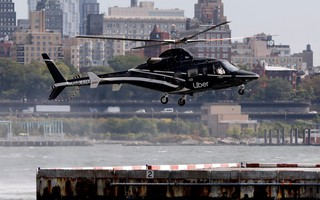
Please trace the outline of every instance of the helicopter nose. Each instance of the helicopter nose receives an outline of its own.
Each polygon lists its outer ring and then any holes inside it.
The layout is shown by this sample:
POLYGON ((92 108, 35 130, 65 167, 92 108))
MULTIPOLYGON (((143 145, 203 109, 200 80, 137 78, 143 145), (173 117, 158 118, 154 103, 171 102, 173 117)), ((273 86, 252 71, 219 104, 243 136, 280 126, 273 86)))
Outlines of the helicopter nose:
POLYGON ((248 82, 258 79, 260 76, 257 74, 253 72, 243 70, 239 70, 237 74, 238 74, 239 78, 241 78, 243 82, 248 82))
POLYGON ((252 72, 252 79, 255 80, 259 78, 260 76, 257 74, 252 72))

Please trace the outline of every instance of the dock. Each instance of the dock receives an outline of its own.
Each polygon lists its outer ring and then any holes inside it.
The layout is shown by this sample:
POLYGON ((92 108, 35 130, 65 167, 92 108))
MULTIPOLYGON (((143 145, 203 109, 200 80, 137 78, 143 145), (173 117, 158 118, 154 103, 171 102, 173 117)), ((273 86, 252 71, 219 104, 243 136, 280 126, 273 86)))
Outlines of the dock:
POLYGON ((320 164, 264 163, 228 163, 224 164, 200 164, 178 165, 153 165, 131 166, 95 167, 67 168, 51 169, 39 168, 36 176, 37 200, 51 199, 62 200, 66 199, 70 200, 83 199, 93 200, 108 199, 117 200, 132 199, 173 200, 177 199, 181 200, 202 199, 206 200, 211 199, 257 199, 261 200, 266 199, 320 199, 320 164))

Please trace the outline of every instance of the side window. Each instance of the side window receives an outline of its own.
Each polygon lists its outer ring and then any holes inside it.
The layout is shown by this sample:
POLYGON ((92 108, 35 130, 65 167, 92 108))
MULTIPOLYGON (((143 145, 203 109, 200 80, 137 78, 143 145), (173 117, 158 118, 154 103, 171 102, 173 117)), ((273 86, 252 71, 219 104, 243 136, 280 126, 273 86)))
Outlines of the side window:
POLYGON ((175 72, 174 75, 175 78, 178 78, 182 76, 182 73, 180 72, 175 72))
POLYGON ((193 77, 198 76, 198 69, 189 69, 188 72, 188 77, 193 77))
POLYGON ((218 62, 216 62, 212 65, 214 65, 214 72, 215 70, 216 74, 221 75, 225 74, 225 71, 222 65, 222 63, 218 62))
POLYGON ((207 67, 203 67, 202 70, 202 75, 205 76, 208 74, 208 70, 207 67))

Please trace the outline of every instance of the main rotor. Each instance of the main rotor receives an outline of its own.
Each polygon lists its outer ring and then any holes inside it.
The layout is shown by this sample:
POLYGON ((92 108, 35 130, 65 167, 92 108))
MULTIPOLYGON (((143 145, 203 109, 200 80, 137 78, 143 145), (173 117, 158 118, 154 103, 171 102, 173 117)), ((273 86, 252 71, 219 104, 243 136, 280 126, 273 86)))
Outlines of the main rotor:
POLYGON ((115 37, 102 36, 84 35, 80 35, 75 37, 78 38, 98 39, 118 40, 126 41, 145 42, 155 42, 156 44, 147 45, 131 48, 134 49, 138 49, 150 47, 160 46, 173 44, 175 45, 179 44, 183 44, 199 42, 219 41, 224 40, 230 40, 231 38, 211 39, 192 39, 195 37, 199 35, 209 31, 230 23, 230 21, 226 21, 210 27, 204 30, 188 36, 177 39, 166 39, 162 40, 154 39, 135 39, 131 38, 115 37))

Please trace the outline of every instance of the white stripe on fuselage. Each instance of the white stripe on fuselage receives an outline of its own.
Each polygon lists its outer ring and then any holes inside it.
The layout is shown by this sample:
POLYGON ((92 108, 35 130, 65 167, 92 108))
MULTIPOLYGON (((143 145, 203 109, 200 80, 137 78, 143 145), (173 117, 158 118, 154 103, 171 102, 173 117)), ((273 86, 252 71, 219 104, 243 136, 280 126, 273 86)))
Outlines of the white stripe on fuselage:
POLYGON ((154 83, 158 84, 165 85, 167 86, 175 89, 179 87, 179 85, 177 85, 170 83, 166 81, 162 81, 160 80, 147 78, 137 77, 112 77, 108 78, 101 78, 101 82, 116 81, 122 82, 120 81, 139 81, 149 83, 154 83))
POLYGON ((178 78, 168 75, 162 74, 160 73, 164 73, 173 74, 175 72, 169 71, 157 71, 151 72, 147 70, 131 69, 128 71, 132 71, 140 73, 152 75, 156 75, 164 77, 172 78, 177 80, 185 82, 185 79, 178 78), (153 73, 156 72, 158 73, 153 73))
MULTIPOLYGON (((100 83, 103 82, 115 81, 114 82, 120 81, 119 82, 126 81, 130 81, 139 82, 137 81, 148 83, 153 83, 167 86, 172 88, 175 89, 179 87, 179 85, 173 84, 168 82, 155 79, 146 78, 138 77, 111 77, 109 78, 101 78, 100 83)), ((56 83, 54 85, 55 87, 68 86, 73 86, 88 85, 90 84, 90 80, 88 79, 84 79, 80 81, 82 82, 76 81, 75 81, 56 83)), ((111 82, 110 84, 112 84, 111 82)))

